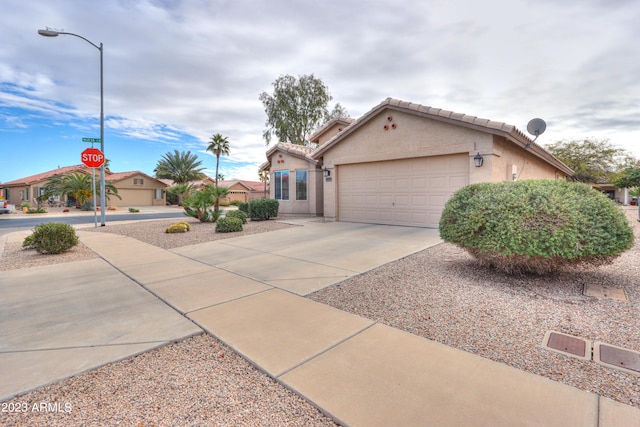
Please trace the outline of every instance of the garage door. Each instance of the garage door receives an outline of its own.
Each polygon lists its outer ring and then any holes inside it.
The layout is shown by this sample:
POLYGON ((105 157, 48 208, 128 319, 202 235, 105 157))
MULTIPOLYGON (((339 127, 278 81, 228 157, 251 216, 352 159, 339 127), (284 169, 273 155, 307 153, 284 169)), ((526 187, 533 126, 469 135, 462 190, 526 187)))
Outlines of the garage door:
POLYGON ((461 155, 438 156, 356 164, 338 166, 338 220, 343 221, 427 227, 438 227, 440 216, 446 202, 456 190, 468 184, 469 166, 469 156, 465 154, 461 155))

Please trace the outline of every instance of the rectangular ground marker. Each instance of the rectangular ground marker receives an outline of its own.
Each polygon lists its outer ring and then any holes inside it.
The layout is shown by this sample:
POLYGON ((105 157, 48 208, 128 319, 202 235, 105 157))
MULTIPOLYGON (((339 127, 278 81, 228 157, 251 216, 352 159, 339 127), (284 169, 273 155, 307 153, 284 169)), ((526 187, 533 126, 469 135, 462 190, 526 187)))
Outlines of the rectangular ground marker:
POLYGON ((585 284, 583 294, 587 296, 590 296, 598 298, 603 298, 614 299, 624 301, 628 301, 627 296, 623 288, 619 288, 596 284, 585 284))
POLYGON ((594 360, 608 367, 612 367, 623 371, 637 375, 640 375, 640 352, 638 352, 600 342, 594 342, 594 360))
POLYGON ((573 336, 553 331, 548 331, 545 335, 543 342, 543 346, 548 349, 562 354, 583 360, 591 361, 591 342, 582 338, 573 337, 573 336))

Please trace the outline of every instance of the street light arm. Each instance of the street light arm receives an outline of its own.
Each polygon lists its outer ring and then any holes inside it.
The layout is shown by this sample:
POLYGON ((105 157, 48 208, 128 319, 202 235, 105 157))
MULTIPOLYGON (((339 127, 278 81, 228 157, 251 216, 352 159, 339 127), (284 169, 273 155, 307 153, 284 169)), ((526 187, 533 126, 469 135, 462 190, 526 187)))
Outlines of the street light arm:
POLYGON ((39 30, 38 31, 38 35, 39 34, 46 37, 56 37, 59 35, 69 35, 74 36, 80 38, 84 40, 93 46, 97 49, 101 51, 103 46, 99 46, 82 36, 74 33, 67 32, 63 32, 52 30, 45 30, 41 29, 39 30))

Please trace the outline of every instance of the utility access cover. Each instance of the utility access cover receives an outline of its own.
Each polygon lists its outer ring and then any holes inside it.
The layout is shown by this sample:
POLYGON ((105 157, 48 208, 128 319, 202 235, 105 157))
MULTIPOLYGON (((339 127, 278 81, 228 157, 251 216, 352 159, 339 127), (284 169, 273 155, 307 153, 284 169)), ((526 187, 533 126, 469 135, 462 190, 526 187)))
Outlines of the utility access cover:
POLYGON ((625 289, 612 287, 596 284, 586 284, 584 287, 584 295, 599 298, 603 298, 614 299, 623 301, 627 301, 628 299, 624 290, 625 289))
POLYGON ((616 368, 636 375, 640 375, 640 353, 635 351, 630 350, 604 343, 596 342, 594 346, 594 360, 597 362, 607 366, 616 368))
POLYGON ((545 336, 543 343, 544 347, 563 354, 585 360, 591 360, 591 347, 590 342, 582 338, 572 337, 574 336, 552 331, 548 331, 545 336))

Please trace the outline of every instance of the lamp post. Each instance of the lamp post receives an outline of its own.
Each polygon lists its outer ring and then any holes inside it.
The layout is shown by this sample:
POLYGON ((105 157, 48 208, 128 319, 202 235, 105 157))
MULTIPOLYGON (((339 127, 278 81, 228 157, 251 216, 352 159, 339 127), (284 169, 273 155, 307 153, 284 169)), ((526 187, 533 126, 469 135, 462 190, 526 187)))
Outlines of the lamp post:
MULTIPOLYGON (((99 50, 100 54, 100 144, 101 150, 104 154, 104 106, 103 83, 103 45, 101 42, 99 46, 82 36, 77 34, 47 29, 38 29, 38 34, 47 37, 56 37, 59 35, 69 35, 81 38, 99 50)), ((104 162, 100 167, 100 192, 101 226, 105 226, 105 177, 104 162)))

